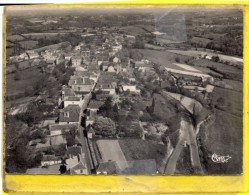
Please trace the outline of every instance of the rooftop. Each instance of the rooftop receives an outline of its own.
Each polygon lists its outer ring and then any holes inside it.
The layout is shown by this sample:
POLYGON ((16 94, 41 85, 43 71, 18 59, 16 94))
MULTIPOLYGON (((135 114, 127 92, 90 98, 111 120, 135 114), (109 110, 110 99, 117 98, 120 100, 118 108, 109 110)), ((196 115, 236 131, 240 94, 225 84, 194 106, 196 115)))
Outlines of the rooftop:
POLYGON ((57 130, 69 130, 73 128, 77 128, 77 126, 73 124, 53 124, 55 125, 50 125, 49 128, 50 131, 57 130))

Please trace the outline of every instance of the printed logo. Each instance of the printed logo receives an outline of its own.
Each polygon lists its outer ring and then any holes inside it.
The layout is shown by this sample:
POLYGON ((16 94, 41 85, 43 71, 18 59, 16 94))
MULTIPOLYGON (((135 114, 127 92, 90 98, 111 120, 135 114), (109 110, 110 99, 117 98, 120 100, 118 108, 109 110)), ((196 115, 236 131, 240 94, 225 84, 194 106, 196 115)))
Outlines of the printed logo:
POLYGON ((228 155, 226 156, 224 156, 218 155, 214 153, 211 158, 212 158, 212 161, 216 163, 227 163, 229 159, 233 158, 232 157, 228 155))

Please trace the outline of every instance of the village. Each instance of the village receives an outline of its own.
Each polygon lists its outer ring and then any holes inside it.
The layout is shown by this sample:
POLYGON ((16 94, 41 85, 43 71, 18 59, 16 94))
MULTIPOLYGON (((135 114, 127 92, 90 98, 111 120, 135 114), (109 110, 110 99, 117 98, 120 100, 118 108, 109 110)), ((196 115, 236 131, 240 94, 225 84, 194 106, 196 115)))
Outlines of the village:
MULTIPOLYGON (((233 83, 225 80, 233 79, 240 83, 240 79, 230 73, 220 71, 218 64, 233 69, 242 70, 242 59, 228 56, 209 50, 197 50, 198 41, 189 51, 172 48, 172 42, 169 50, 164 44, 159 44, 158 40, 165 38, 165 33, 151 32, 143 39, 138 35, 133 35, 120 31, 114 27, 95 27, 93 28, 85 28, 78 40, 78 44, 73 45, 68 41, 53 44, 34 49, 23 41, 21 46, 15 44, 18 39, 28 39, 28 35, 15 35, 15 39, 9 42, 11 50, 7 51, 7 63, 6 72, 14 77, 15 82, 20 81, 22 72, 34 68, 39 70, 45 80, 32 88, 36 92, 26 90, 23 96, 28 94, 35 97, 32 101, 16 104, 7 110, 11 122, 15 116, 19 120, 28 121, 25 129, 30 129, 29 138, 23 148, 28 151, 28 159, 34 163, 26 167, 25 173, 30 174, 161 174, 190 173, 203 174, 202 156, 200 156, 201 144, 201 134, 205 126, 213 123, 216 118, 216 108, 224 112, 231 107, 222 96, 214 100, 214 93, 217 88, 221 88, 225 90, 240 91, 233 83), (26 119, 27 113, 34 114, 30 110, 30 104, 46 108, 41 112, 42 118, 26 119), (164 45, 166 49, 168 61, 161 61, 152 57, 146 51, 161 52, 164 45), (189 157, 189 162, 178 161, 183 156, 189 157)), ((7 147, 8 151, 15 150, 13 141, 7 147)), ((13 96, 8 96, 8 100, 13 101, 21 97, 13 96)), ((45 26, 49 22, 37 20, 45 26)), ((56 23, 56 19, 51 19, 50 23, 56 23)), ((233 115, 239 116, 234 109, 233 115)))

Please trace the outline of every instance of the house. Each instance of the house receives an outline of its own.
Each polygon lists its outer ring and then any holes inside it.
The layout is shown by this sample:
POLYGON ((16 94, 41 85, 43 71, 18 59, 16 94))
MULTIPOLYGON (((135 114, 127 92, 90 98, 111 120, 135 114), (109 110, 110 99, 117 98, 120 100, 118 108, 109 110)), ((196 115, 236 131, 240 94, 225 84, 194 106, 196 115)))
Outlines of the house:
POLYGON ((116 89, 116 83, 106 84, 102 84, 98 83, 96 87, 96 90, 99 90, 107 92, 111 95, 114 95, 116 92, 115 87, 116 89))
POLYGON ((75 96, 68 96, 64 98, 63 103, 63 108, 68 107, 70 105, 76 105, 81 106, 81 102, 82 98, 75 96))
POLYGON ((74 76, 69 80, 69 86, 71 86, 74 91, 75 92, 79 94, 85 94, 91 92, 93 87, 94 81, 91 81, 88 77, 74 76))
POLYGON ((61 135, 67 132, 68 132, 73 129, 77 129, 77 125, 73 124, 51 124, 53 125, 49 125, 50 136, 61 135))
POLYGON ((143 61, 135 61, 134 64, 134 68, 138 70, 139 71, 145 72, 146 71, 151 71, 149 70, 153 69, 153 65, 145 62, 143 61))
POLYGON ((85 126, 88 127, 88 126, 93 124, 95 120, 95 118, 97 114, 96 112, 89 110, 86 115, 86 117, 85 126))
POLYGON ((118 57, 114 57, 113 59, 113 63, 117 63, 116 64, 120 62, 120 59, 118 57))
POLYGON ((85 157, 82 151, 81 147, 77 146, 68 147, 68 148, 66 153, 68 157, 68 159, 66 159, 66 163, 67 169, 70 174, 88 174, 88 171, 86 166, 84 162, 85 162, 85 157))
POLYGON ((121 45, 116 45, 112 46, 112 50, 115 52, 117 52, 121 50, 122 49, 122 45, 120 44, 121 45))
POLYGON ((109 66, 107 69, 107 72, 116 72, 115 68, 113 66, 109 66))
POLYGON ((103 101, 91 100, 88 106, 88 109, 94 112, 97 112, 98 110, 104 103, 103 101))
POLYGON ((127 84, 123 84, 125 85, 122 85, 123 91, 128 91, 136 93, 140 93, 140 89, 137 89, 136 85, 127 84))
POLYGON ((71 61, 72 59, 72 66, 75 67, 80 66, 83 62, 83 61, 82 57, 77 55, 78 56, 72 56, 71 61))
POLYGON ((95 135, 95 132, 91 125, 89 125, 87 129, 87 135, 88 139, 92 139, 95 135))
POLYGON ((26 53, 28 54, 28 58, 31 59, 39 58, 40 56, 38 53, 33 50, 27 50, 26 53))
POLYGON ((43 157, 41 161, 41 166, 46 166, 50 165, 59 164, 62 162, 61 157, 60 157, 53 155, 43 155, 43 157))
POLYGON ((59 115, 59 124, 78 124, 80 119, 79 116, 80 118, 80 109, 79 105, 75 105, 71 104, 72 105, 68 105, 68 106, 63 108, 59 115))

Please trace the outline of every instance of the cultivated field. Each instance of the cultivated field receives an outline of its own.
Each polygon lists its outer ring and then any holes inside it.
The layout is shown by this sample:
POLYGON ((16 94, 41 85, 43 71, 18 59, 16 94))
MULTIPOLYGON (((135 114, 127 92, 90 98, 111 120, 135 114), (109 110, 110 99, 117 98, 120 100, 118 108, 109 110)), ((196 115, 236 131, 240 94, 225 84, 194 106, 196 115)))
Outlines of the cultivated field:
POLYGON ((201 72, 201 71, 191 66, 184 64, 176 63, 172 63, 175 65, 185 70, 193 72, 201 72))
POLYGON ((129 167, 123 152, 121 148, 120 149, 119 141, 117 140, 99 140, 96 142, 101 155, 103 161, 106 162, 111 161, 115 161, 120 170, 123 170, 129 167))

